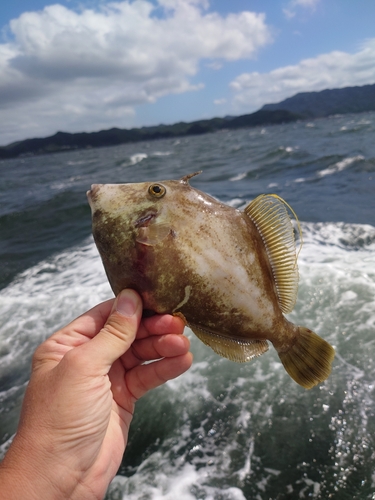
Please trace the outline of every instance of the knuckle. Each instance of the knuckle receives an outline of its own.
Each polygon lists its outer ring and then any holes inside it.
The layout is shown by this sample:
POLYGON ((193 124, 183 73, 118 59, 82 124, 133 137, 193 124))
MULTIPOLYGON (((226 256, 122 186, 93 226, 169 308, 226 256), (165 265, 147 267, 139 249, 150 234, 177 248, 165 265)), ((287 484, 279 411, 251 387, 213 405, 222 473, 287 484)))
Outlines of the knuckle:
POLYGON ((83 364, 82 361, 82 353, 80 349, 74 348, 76 349, 72 349, 65 353, 62 359, 62 360, 64 364, 68 364, 70 366, 77 367, 83 364))
POLYGON ((45 348, 43 343, 36 348, 32 357, 32 366, 34 367, 40 363, 44 358, 45 348))
POLYGON ((118 317, 118 315, 113 315, 105 325, 102 329, 105 333, 113 337, 115 337, 123 341, 133 337, 135 334, 138 326, 135 322, 122 317, 118 317))

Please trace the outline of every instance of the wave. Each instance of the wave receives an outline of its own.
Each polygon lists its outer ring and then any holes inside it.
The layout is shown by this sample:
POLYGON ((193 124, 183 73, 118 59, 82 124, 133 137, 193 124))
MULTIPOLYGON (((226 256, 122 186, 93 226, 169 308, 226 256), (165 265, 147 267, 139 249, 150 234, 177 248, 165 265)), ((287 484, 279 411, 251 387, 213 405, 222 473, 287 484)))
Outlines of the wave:
POLYGON ((131 155, 128 160, 122 161, 117 161, 116 163, 121 166, 127 166, 125 167, 133 166, 140 163, 144 160, 151 158, 155 158, 166 157, 171 155, 174 153, 171 151, 155 151, 149 154, 145 153, 136 153, 131 155))
POLYGON ((90 210, 84 192, 67 191, 56 193, 48 200, 24 207, 20 210, 0 216, 0 229, 2 237, 0 241, 0 256, 2 263, 0 270, 0 288, 5 286, 20 272, 47 258, 51 254, 61 252, 62 248, 70 247, 83 239, 82 235, 90 235, 90 210))
POLYGON ((130 158, 130 164, 133 165, 134 165, 140 162, 148 157, 149 156, 145 153, 139 153, 132 155, 130 158))
POLYGON ((273 350, 250 364, 237 365, 216 356, 190 334, 195 361, 192 369, 184 376, 169 383, 156 394, 151 394, 141 401, 136 412, 129 444, 129 454, 125 456, 120 474, 109 489, 107 498, 193 499, 222 497, 228 499, 259 498, 283 498, 292 494, 297 497, 327 498, 336 491, 343 491, 354 498, 365 479, 370 493, 375 486, 373 476, 374 458, 370 455, 374 445, 371 417, 375 411, 374 390, 375 369, 372 361, 375 325, 374 299, 375 293, 375 227, 366 225, 302 223, 305 242, 299 261, 300 275, 300 291, 296 309, 289 317, 294 322, 308 326, 321 334, 335 346, 337 353, 332 375, 325 383, 311 391, 303 391, 289 380, 273 350), (152 406, 155 421, 145 438, 145 430, 150 423, 146 410, 152 406), (137 466, 133 466, 136 449, 142 458, 137 466))
POLYGON ((246 179, 247 173, 245 172, 241 173, 240 173, 234 176, 229 178, 229 181, 235 182, 236 181, 243 180, 245 177, 246 179))
POLYGON ((169 155, 174 154, 170 151, 156 151, 152 153, 152 156, 158 157, 159 156, 171 156, 169 155))
MULTIPOLYGON (((138 401, 127 450, 118 476, 110 488, 106 498, 190 499, 223 497, 230 499, 285 496, 292 491, 294 495, 327 498, 337 487, 355 496, 358 475, 373 489, 372 473, 375 463, 370 451, 375 446, 370 417, 375 413, 374 390, 375 369, 373 361, 375 322, 374 302, 375 290, 375 230, 373 226, 342 223, 303 223, 304 245, 299 259, 300 289, 296 308, 288 317, 291 321, 312 328, 334 345, 337 353, 332 374, 324 384, 310 391, 304 391, 291 381, 283 369, 274 350, 248 364, 239 365, 217 356, 188 330, 186 334, 191 338, 194 364, 189 372, 138 401)), ((82 243, 45 260, 22 273, 0 293, 0 379, 2 406, 0 417, 3 448, 9 445, 9 436, 14 433, 23 391, 27 381, 31 355, 36 346, 54 331, 97 303, 113 296, 91 236, 82 243)))
POLYGON ((361 155, 356 155, 358 156, 350 157, 346 158, 334 164, 323 170, 318 171, 317 174, 318 176, 323 177, 327 175, 331 175, 335 173, 339 172, 347 168, 353 164, 357 163, 366 159, 361 155))
POLYGON ((82 246, 77 246, 45 260, 18 275, 14 281, 0 292, 0 316, 2 320, 0 328, 0 385, 4 399, 3 410, 11 412, 13 416, 12 426, 17 420, 17 412, 19 408, 14 408, 11 389, 16 385, 22 386, 27 381, 32 353, 39 344, 56 330, 96 304, 112 295, 100 260, 91 238, 82 246))
POLYGON ((113 481, 107 493, 106 499, 125 498, 129 500, 139 500, 139 498, 145 498, 155 500, 195 500, 199 498, 211 499, 224 498, 227 500, 247 500, 240 488, 227 486, 216 486, 207 484, 207 470, 204 468, 196 468, 194 465, 187 463, 182 464, 177 470, 161 453, 156 452, 144 462, 143 467, 151 468, 155 471, 152 477, 147 477, 148 483, 144 483, 145 477, 137 474, 131 478, 126 478, 118 475, 113 481))
MULTIPOLYGON (((333 246, 345 250, 355 250, 353 251, 364 250, 370 252, 375 252, 375 230, 374 226, 367 224, 351 224, 342 222, 336 223, 322 223, 303 223, 303 231, 306 237, 306 245, 318 245, 320 248, 326 246, 333 246)), ((308 259, 316 259, 317 253, 312 252, 308 259)))

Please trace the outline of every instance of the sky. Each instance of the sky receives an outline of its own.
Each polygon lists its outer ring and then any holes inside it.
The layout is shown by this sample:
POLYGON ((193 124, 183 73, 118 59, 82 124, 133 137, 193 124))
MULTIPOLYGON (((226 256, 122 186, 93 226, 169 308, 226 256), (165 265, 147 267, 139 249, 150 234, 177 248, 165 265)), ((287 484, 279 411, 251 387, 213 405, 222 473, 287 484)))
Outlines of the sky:
POLYGON ((2 0, 0 7, 0 146, 27 138, 50 136, 57 132, 90 132, 114 127, 127 128, 191 121, 219 116, 247 114, 260 109, 264 104, 278 102, 299 92, 314 91, 375 83, 375 0, 130 0, 111 2, 104 0, 2 0))

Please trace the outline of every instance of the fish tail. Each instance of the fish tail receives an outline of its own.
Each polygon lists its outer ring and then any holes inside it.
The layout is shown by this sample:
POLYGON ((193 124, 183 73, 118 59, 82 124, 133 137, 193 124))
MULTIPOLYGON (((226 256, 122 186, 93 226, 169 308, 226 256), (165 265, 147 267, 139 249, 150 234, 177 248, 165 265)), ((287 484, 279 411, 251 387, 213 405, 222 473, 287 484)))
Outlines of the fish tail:
POLYGON ((298 334, 297 339, 293 346, 287 351, 278 353, 283 365, 287 372, 298 384, 307 389, 309 389, 322 382, 328 377, 331 371, 331 365, 334 358, 335 351, 331 345, 312 331, 304 327, 298 327, 298 334))

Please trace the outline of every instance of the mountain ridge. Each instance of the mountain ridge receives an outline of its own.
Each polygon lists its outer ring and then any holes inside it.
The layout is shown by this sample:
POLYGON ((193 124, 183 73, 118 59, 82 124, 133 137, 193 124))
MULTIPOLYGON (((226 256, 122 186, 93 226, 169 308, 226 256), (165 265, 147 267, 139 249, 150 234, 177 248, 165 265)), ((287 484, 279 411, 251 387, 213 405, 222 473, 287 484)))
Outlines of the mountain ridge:
POLYGON ((362 86, 347 87, 336 89, 327 89, 320 91, 298 93, 278 103, 264 105, 261 109, 270 111, 283 110, 302 115, 308 118, 312 118, 325 117, 337 114, 358 113, 369 111, 375 111, 375 84, 362 86))
POLYGON ((202 134, 225 129, 233 129, 287 123, 299 120, 324 117, 336 114, 356 113, 370 111, 375 111, 375 84, 362 86, 348 87, 337 89, 328 89, 316 92, 305 92, 296 94, 278 103, 267 104, 254 113, 237 116, 199 120, 192 122, 180 122, 170 125, 161 125, 127 129, 113 128, 96 132, 82 132, 78 133, 58 132, 51 137, 27 139, 0 147, 0 160, 22 156, 38 155, 80 149, 111 146, 133 142, 202 134))
POLYGON ((181 122, 171 125, 162 125, 147 127, 128 129, 113 128, 90 133, 84 132, 78 133, 58 132, 51 137, 28 139, 0 147, 0 160, 18 157, 45 154, 80 149, 111 146, 133 142, 203 134, 224 129, 231 129, 285 123, 298 120, 301 116, 285 111, 259 111, 254 113, 231 118, 215 118, 190 122, 181 122))

